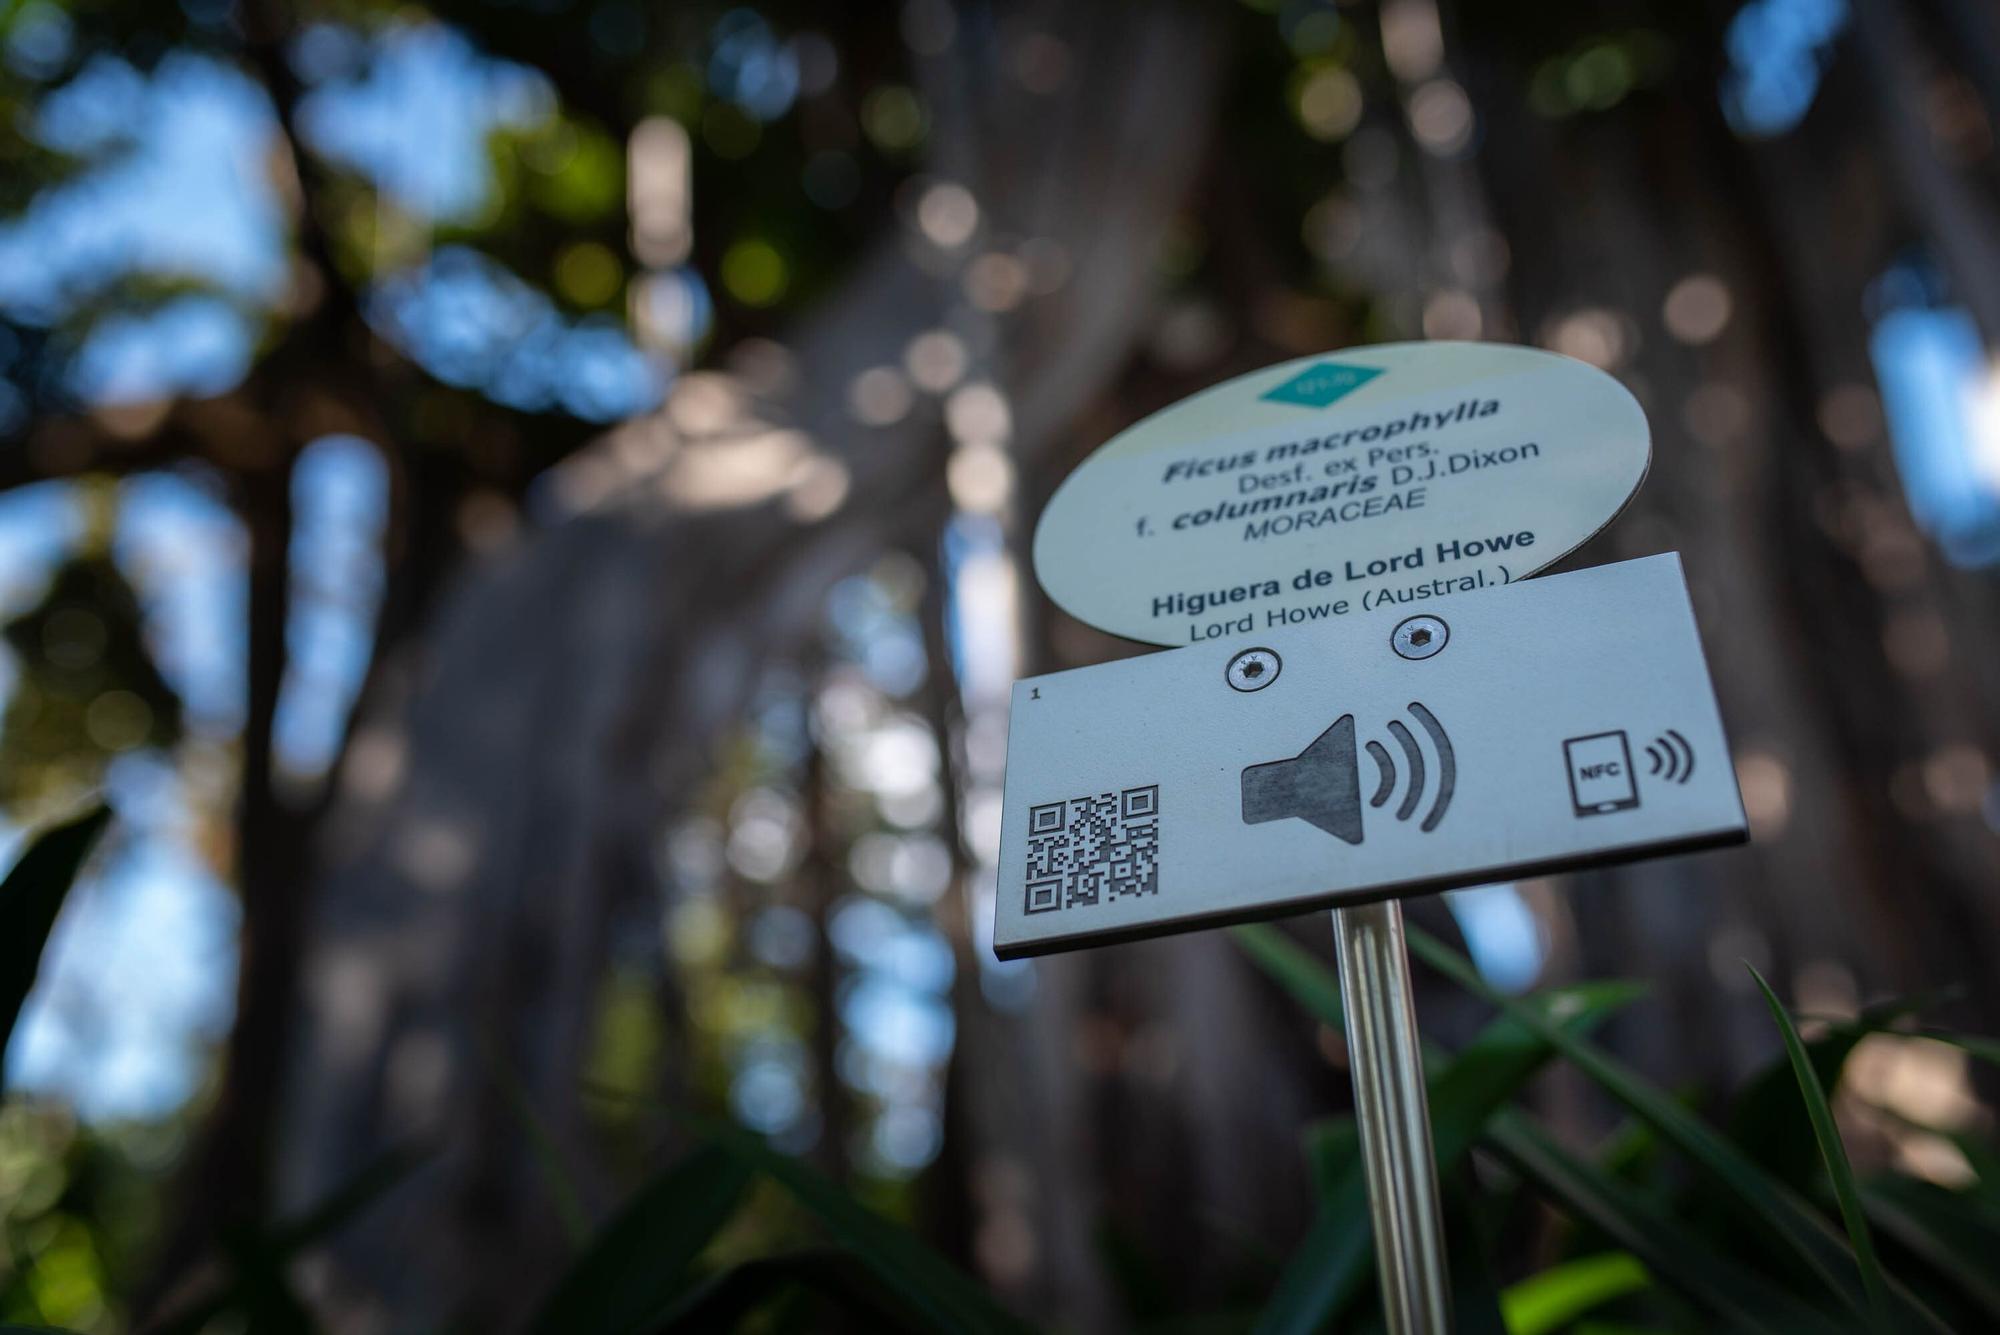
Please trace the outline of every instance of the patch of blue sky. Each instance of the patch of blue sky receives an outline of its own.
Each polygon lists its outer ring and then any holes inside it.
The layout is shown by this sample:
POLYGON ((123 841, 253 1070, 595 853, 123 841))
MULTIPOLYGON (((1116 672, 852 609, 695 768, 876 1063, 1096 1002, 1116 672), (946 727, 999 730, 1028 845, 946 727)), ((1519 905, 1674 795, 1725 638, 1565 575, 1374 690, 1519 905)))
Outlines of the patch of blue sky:
POLYGON ((153 1117, 168 1113, 192 1095, 201 1069, 200 1050, 225 1033, 234 1009, 236 911, 234 899, 196 852, 196 841, 185 825, 188 806, 170 766, 136 754, 115 762, 106 786, 121 817, 93 869, 72 892, 44 954, 41 969, 5 1057, 9 1087, 63 1098, 92 1120, 153 1117))
POLYGON ((836 1004, 844 1025, 856 1041, 875 1054, 911 1067, 939 1068, 950 1056, 956 1032, 952 1009, 936 994, 906 987, 887 979, 865 974, 847 980, 840 990, 836 1004))
POLYGON ((289 661, 275 720, 275 746, 280 764, 298 774, 322 774, 336 757, 371 658, 375 617, 383 591, 382 539, 388 504, 388 476, 381 456, 367 441, 332 435, 313 442, 300 454, 292 478, 295 525, 291 556, 293 605, 287 632, 289 661))
POLYGON ((181 393, 207 398, 228 391, 248 373, 254 352, 252 329, 240 311, 220 298, 189 294, 148 310, 113 314, 98 320, 65 370, 70 390, 84 401, 99 404, 152 402, 181 393))
POLYGON ((1971 315, 1958 308, 1899 304, 1878 317, 1870 334, 1870 351, 1906 501, 1918 526, 1932 538, 1948 561, 1963 568, 2000 564, 2000 380, 1971 315))
POLYGON ((246 541, 239 522, 213 486, 203 485, 199 475, 157 471, 136 476, 122 483, 114 555, 139 592, 153 655, 164 676, 184 703, 190 728, 216 738, 231 736, 241 727, 244 689, 245 619, 247 614, 246 541))
MULTIPOLYGON (((235 900, 196 852, 193 806, 169 759, 144 752, 115 760, 106 776, 105 793, 121 817, 115 833, 66 906, 10 1050, 8 1071, 19 1086, 70 1099, 89 1118, 151 1117, 169 1111, 193 1092, 203 1048, 228 1024, 234 988, 235 900)), ((219 497, 191 476, 155 472, 124 481, 112 552, 137 588, 155 661, 186 705, 189 726, 216 739, 232 736, 241 725, 244 594, 241 529, 219 497)), ((40 595, 55 565, 84 535, 83 515, 72 484, 50 482, 0 493, 0 604, 18 612, 40 595)), ((0 827, 0 855, 12 860, 25 832, 0 827)))
POLYGON ((422 218, 453 221, 477 214, 494 188, 485 146, 496 129, 537 125, 552 114, 556 101, 544 77, 529 68, 482 55, 456 30, 434 22, 393 26, 375 38, 369 56, 354 73, 334 72, 349 62, 322 54, 340 30, 326 30, 302 43, 297 62, 306 78, 319 73, 324 81, 300 101, 299 128, 310 147, 327 158, 363 173, 403 209, 422 218))
POLYGON ((1472 961, 1483 977, 1496 988, 1509 993, 1522 993, 1534 984, 1547 961, 1548 945, 1546 930, 1513 884, 1499 883, 1446 893, 1445 900, 1465 939, 1472 961))
POLYGON ((664 395, 669 374, 658 361, 639 350, 621 328, 591 317, 572 325, 563 320, 548 297, 489 258, 464 246, 440 247, 425 266, 391 278, 380 286, 370 307, 370 319, 433 374, 448 383, 482 390, 499 402, 528 412, 558 408, 586 420, 611 421, 656 407, 664 395))
POLYGON ((1788 132, 1802 120, 1815 99, 1831 47, 1850 19, 1847 0, 1748 0, 1729 22, 1724 41, 1729 63, 1721 91, 1724 112, 1734 128, 1743 133, 1766 138, 1788 132))
MULTIPOLYGON (((99 56, 43 102, 33 131, 44 144, 87 161, 80 175, 42 191, 18 217, 0 223, 0 310, 28 324, 55 324, 130 278, 184 282, 201 289, 153 309, 107 317, 84 332, 66 383, 85 402, 119 402, 222 393, 243 379, 255 354, 258 314, 281 300, 288 276, 288 220, 268 168, 275 118, 259 85, 213 58, 178 51, 147 75, 115 57, 99 56)), ((327 26, 301 52, 319 51, 326 75, 301 106, 302 131, 312 149, 359 172, 409 212, 443 221, 476 211, 494 188, 485 144, 498 127, 534 124, 551 113, 553 96, 538 73, 483 56, 449 26, 400 25, 369 41, 327 26)), ((547 296, 490 261, 450 247, 417 270, 386 279, 372 305, 393 337, 434 374, 528 411, 559 410, 590 420, 610 421, 658 406, 670 371, 607 319, 566 322, 547 296)))
POLYGON ((39 599, 57 562, 73 547, 83 530, 83 520, 71 483, 51 481, 0 491, 0 616, 12 617, 26 610, 39 599))
POLYGON ((40 192, 21 215, 0 224, 0 309, 28 324, 50 324, 135 274, 214 288, 237 305, 270 305, 284 292, 288 267, 282 213, 268 177, 272 112, 261 89, 237 70, 209 57, 175 52, 144 76, 114 57, 100 56, 43 103, 34 134, 49 146, 90 160, 80 174, 40 192))

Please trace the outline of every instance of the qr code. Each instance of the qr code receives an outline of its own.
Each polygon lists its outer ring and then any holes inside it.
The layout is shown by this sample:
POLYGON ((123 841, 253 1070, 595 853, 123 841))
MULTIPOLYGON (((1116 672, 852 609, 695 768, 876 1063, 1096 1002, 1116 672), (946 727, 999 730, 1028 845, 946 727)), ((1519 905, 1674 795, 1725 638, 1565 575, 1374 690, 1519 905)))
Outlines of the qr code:
POLYGON ((1032 806, 1024 910, 1031 914, 1095 904, 1122 897, 1158 894, 1159 787, 1152 785, 1032 806))

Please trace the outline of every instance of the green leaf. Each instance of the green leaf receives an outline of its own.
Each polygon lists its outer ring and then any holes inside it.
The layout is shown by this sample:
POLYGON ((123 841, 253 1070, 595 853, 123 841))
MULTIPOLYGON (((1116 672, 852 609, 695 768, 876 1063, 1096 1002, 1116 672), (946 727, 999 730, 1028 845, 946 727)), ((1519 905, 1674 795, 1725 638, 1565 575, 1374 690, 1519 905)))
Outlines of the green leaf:
POLYGON ((1545 1335, 1563 1328, 1591 1309, 1648 1287, 1652 1281, 1645 1267, 1627 1251, 1602 1253, 1559 1264, 1505 1289, 1500 1298, 1508 1335, 1545 1335))
MULTIPOLYGON (((1780 1244, 1819 1285, 1842 1296, 1858 1312, 1864 1301, 1846 1267, 1847 1250, 1819 1216, 1696 1116, 1589 1041, 1569 1033, 1527 1005, 1490 987, 1466 960, 1419 928, 1407 930, 1411 950, 1464 989, 1515 1017, 1555 1046, 1567 1060, 1657 1130, 1665 1141, 1730 1190, 1765 1234, 1780 1244)), ((1935 1320, 1905 1294, 1898 1294, 1900 1308, 1925 1324, 1935 1326, 1935 1320)))
POLYGON ((1254 1328, 1257 1335, 1307 1335, 1320 1329, 1358 1291, 1373 1251, 1362 1166, 1356 1161, 1346 1178, 1323 1196, 1311 1226, 1286 1267, 1254 1328))
POLYGON ((1315 1120, 1306 1127, 1302 1135, 1303 1148, 1317 1196, 1323 1199, 1335 1193, 1351 1174, 1360 1154, 1359 1129, 1353 1117, 1345 1114, 1315 1120))
MULTIPOLYGON (((1489 1118, 1556 1053, 1556 1045, 1512 1015, 1494 1020, 1429 1083, 1433 1133, 1441 1165, 1456 1164, 1477 1140, 1489 1118)), ((1616 981, 1554 988, 1521 1000, 1522 1008, 1563 1035, 1579 1035, 1594 1031, 1604 1020, 1645 993, 1642 985, 1616 981)))
POLYGON ((1447 1232, 1447 1253, 1452 1291, 1452 1326, 1457 1335, 1508 1335, 1500 1300, 1500 1287, 1495 1279, 1487 1237, 1483 1237, 1474 1218, 1467 1175, 1459 1174, 1445 1180, 1442 1186, 1447 1232))
POLYGON ((290 1265, 300 1252, 343 1226, 427 1159, 430 1151, 405 1145, 390 1147, 317 1205, 296 1218, 261 1228, 238 1229, 226 1240, 231 1266, 227 1286, 173 1315, 168 1321, 149 1327, 149 1335, 200 1335, 218 1315, 233 1310, 249 1313, 253 1329, 264 1329, 275 1312, 291 1306, 303 1313, 290 1288, 290 1265))
POLYGON ((1874 1225, 1955 1290, 1961 1302, 1984 1313, 1983 1327, 2000 1329, 2000 1278, 1994 1275, 1993 1258, 2000 1255, 2000 1214, 1962 1193, 1953 1192, 1927 1182, 1904 1178, 1889 1178, 1862 1185, 1861 1199, 1874 1225))
POLYGON ((529 1151, 548 1191, 559 1223, 573 1248, 581 1250, 591 1237, 591 1224, 580 1193, 564 1160, 556 1139, 535 1107, 527 1088, 499 1048, 490 1041, 481 1040, 475 1049, 490 1078, 500 1087, 528 1139, 529 1151))
POLYGON ((110 809, 99 804, 80 816, 48 829, 36 837, 0 885, 0 1056, 4 1053, 20 1010, 35 981, 45 943, 73 881, 111 817, 110 809))
POLYGON ((1887 1327, 1889 1306, 1884 1278, 1852 1170, 1831 1111, 1820 1076, 1786 1009, 1759 971, 1745 963, 1765 999, 1779 1029, 1838 1203, 1873 1317, 1878 1326, 1887 1327))
POLYGON ((1340 989, 1336 974, 1311 953, 1268 924, 1251 924, 1229 928, 1231 936, 1259 967, 1315 1017, 1338 1031, 1344 1024, 1340 989))
POLYGON ((706 1246, 736 1212, 754 1174, 738 1157, 710 1144, 697 1148, 637 1192, 596 1236, 548 1296, 529 1329, 539 1335, 564 1335, 581 1330, 606 1335, 651 1329, 686 1288, 689 1269, 706 1246))
MULTIPOLYGON (((1730 1141, 1773 1177, 1801 1191, 1817 1179, 1820 1161, 1807 1113, 1797 1097, 1795 1072, 1789 1054, 1777 1057, 1742 1086, 1733 1099, 1726 1128, 1730 1141)), ((1864 1009, 1859 1015, 1828 1021, 1822 1034, 1804 1042, 1822 1086, 1830 1091, 1838 1088, 1847 1060, 1863 1038, 1871 1033, 1885 1031, 1900 1020, 1936 1000, 1932 997, 1893 1000, 1864 1009)))
POLYGON ((968 1332, 1025 1332, 1028 1327, 995 1303, 977 1283, 921 1243, 912 1233, 872 1211, 801 1161, 771 1149, 762 1140, 729 1124, 685 1112, 676 1115, 744 1164, 766 1173, 784 1187, 895 1294, 939 1328, 968 1332))
POLYGON ((1637 1258, 1653 1275, 1736 1330, 1781 1331, 1789 1335, 1842 1330, 1844 1325, 1791 1297, 1756 1273, 1713 1251, 1704 1240, 1671 1217, 1660 1204, 1568 1152, 1525 1116, 1505 1109, 1489 1123, 1489 1141, 1499 1153, 1547 1194, 1637 1258))

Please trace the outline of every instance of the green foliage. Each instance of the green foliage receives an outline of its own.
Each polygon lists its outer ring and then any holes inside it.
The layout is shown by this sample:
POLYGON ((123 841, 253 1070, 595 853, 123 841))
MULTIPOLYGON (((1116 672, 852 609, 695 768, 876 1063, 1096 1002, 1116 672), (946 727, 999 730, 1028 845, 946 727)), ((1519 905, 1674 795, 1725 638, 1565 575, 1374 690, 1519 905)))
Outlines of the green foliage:
MULTIPOLYGON (((1814 1331, 1972 1329, 2000 1323, 2000 1286, 1988 1274, 2000 1242, 2000 1181, 1989 1175, 1956 1190, 1908 1177, 1856 1174, 1834 1126, 1830 1104, 1857 1041, 1907 1022, 1908 1006, 1880 1006, 1807 1040, 1767 986, 1763 987, 1784 1044, 1792 1102, 1776 1104, 1769 1071, 1745 1086, 1724 1133, 1599 1049, 1588 1035, 1642 995, 1631 983, 1559 986, 1520 999, 1495 993, 1455 951, 1413 932, 1414 953, 1498 1012, 1463 1049, 1425 1051, 1434 1139, 1444 1190, 1459 1328, 1522 1335, 1589 1329, 1814 1331), (1531 1079, 1562 1059, 1635 1115, 1635 1127, 1596 1153, 1564 1143, 1513 1104, 1531 1079), (1569 1221, 1537 1271, 1507 1276, 1495 1270, 1509 1230, 1540 1199, 1569 1221), (1771 1119, 1817 1133, 1824 1172, 1815 1180, 1785 1177, 1750 1146, 1768 1143, 1771 1119), (1761 1225, 1761 1241, 1715 1226, 1703 1194, 1718 1190, 1761 1225), (1469 1172, 1475 1151, 1488 1155, 1486 1172, 1469 1172)), ((1019 1332, 1025 1326, 915 1235, 801 1161, 727 1122, 677 1114, 694 1146, 595 1230, 530 1323, 531 1332, 650 1332, 813 1327, 816 1322, 881 1331, 1019 1332), (770 1206, 787 1200, 798 1216, 773 1232, 770 1206)), ((1137 1293, 1133 1313, 1152 1330, 1375 1330, 1370 1232, 1359 1148, 1351 1119, 1332 1118, 1307 1128, 1303 1153, 1318 1204, 1314 1221, 1257 1311, 1170 1312, 1137 1293)), ((401 1154, 371 1169, 310 1215, 231 1239, 229 1281, 163 1329, 192 1332, 230 1314, 258 1329, 311 1329, 287 1276, 290 1261, 405 1177, 417 1160, 401 1154)), ((1319 1023, 1340 1024, 1338 983, 1328 967, 1273 928, 1235 929, 1245 953, 1319 1023)), ((1126 1242, 1117 1266, 1140 1291, 1166 1272, 1126 1242)), ((1945 1040, 1983 1057, 1993 1046, 1962 1035, 1915 1029, 1898 1041, 1945 1040)), ((1991 1148, 1965 1137, 1968 1162, 1990 1168, 1991 1148)), ((54 831, 29 856, 53 859, 54 831)))
POLYGON ((1510 1335, 1544 1335, 1564 1328, 1584 1314, 1608 1302, 1646 1288, 1653 1280, 1643 1265, 1628 1252, 1612 1251, 1560 1263, 1507 1288, 1500 1296, 1502 1314, 1510 1335))
POLYGON ((413 1147, 398 1146, 381 1155, 314 1207, 296 1217, 266 1225, 236 1229, 224 1240, 229 1267, 226 1281, 151 1329, 154 1335, 200 1335, 221 1317, 257 1331, 310 1331, 316 1328, 310 1312, 293 1287, 292 1266, 307 1248, 333 1235, 415 1171, 428 1156, 413 1147))
MULTIPOLYGON (((1412 951, 1453 983, 1496 1008, 1496 1016, 1459 1052, 1425 1051, 1435 1146, 1449 1210, 1455 1307, 1462 1327, 1534 1335, 1604 1318, 1656 1328, 1804 1331, 1955 1329, 2000 1322, 2000 1292, 1988 1261, 2000 1248, 2000 1187, 1992 1148, 1959 1131, 1966 1159, 1987 1174, 1958 1191, 1911 1178, 1857 1175, 1834 1124, 1831 1098, 1859 1041, 1909 1024, 1909 1005, 1879 1006, 1806 1040, 1772 990, 1757 977, 1785 1045, 1785 1060, 1747 1084, 1722 1131, 1594 1045, 1588 1035, 1641 994, 1631 983, 1584 984, 1517 998, 1497 993, 1454 950, 1413 931, 1412 951), (1636 1128, 1599 1157, 1564 1144, 1511 1104, 1539 1070, 1561 1058, 1634 1114, 1636 1128), (1495 1224, 1521 1211, 1524 1192, 1545 1199, 1572 1222, 1561 1251, 1539 1272, 1502 1284, 1489 1262, 1495 1224), (1810 1128, 1822 1171, 1809 1173, 1777 1147, 1810 1128), (1719 1192, 1754 1228, 1719 1225, 1704 1202, 1719 1192), (1477 1148, 1508 1170, 1475 1178, 1466 1171, 1477 1148), (1696 1178, 1676 1184, 1666 1157, 1694 1166, 1696 1178)), ((682 1115, 697 1144, 587 1238, 582 1206, 551 1168, 581 1244, 578 1257, 535 1316, 531 1331, 633 1332, 731 1329, 770 1309, 827 1311, 871 1330, 1015 1332, 1022 1323, 913 1235, 811 1168, 728 1123, 682 1115), (819 1238, 808 1243, 763 1231, 749 1252, 723 1241, 750 1210, 759 1179, 778 1188, 819 1238)), ((1318 1203, 1314 1220, 1257 1314, 1175 1315, 1173 1327, 1308 1333, 1350 1321, 1368 1329, 1371 1242, 1361 1160, 1352 1121, 1338 1117, 1306 1129, 1304 1152, 1318 1203)), ((290 1262, 409 1174, 417 1157, 401 1152, 375 1165, 307 1216, 231 1236, 226 1280, 162 1328, 192 1333, 229 1314, 260 1329, 311 1329, 311 1316, 290 1285, 290 1262)), ((0 1013, 11 1027, 64 894, 110 816, 102 807, 39 836, 0 888, 0 1013)), ((51 1214, 40 1231, 12 1234, 0 1213, 0 1235, 37 1240, 17 1281, 0 1280, 0 1315, 36 1321, 88 1312, 108 1282, 102 1248, 75 1215, 51 1214)), ((1326 965, 1270 926, 1234 930, 1243 951, 1320 1024, 1341 1025, 1338 982, 1326 965)), ((1942 1041, 1989 1060, 2000 1048, 1981 1038, 1919 1028, 1899 1041, 1942 1041)), ((47 1210, 58 1194, 14 1191, 6 1210, 47 1210)), ((1125 1254, 1120 1265, 1134 1276, 1161 1273, 1144 1255, 1125 1254)))
MULTIPOLYGON (((1555 1045, 1564 1057, 1729 1192, 1774 1244, 1772 1259, 1809 1283, 1815 1293, 1834 1293, 1856 1315, 1862 1310, 1861 1295, 1850 1278, 1852 1263, 1824 1219, 1720 1134, 1683 1106, 1598 1047, 1564 1032, 1529 1006, 1490 987, 1464 958, 1418 930, 1409 934, 1413 952, 1468 991, 1501 1008, 1555 1045)), ((1933 1325, 1921 1306, 1904 1298, 1902 1315, 1933 1325)))
POLYGON ((120 1298, 137 1274, 158 1227, 159 1201, 151 1180, 161 1158, 174 1152, 182 1141, 179 1126, 86 1125, 66 1109, 43 1101, 15 1098, 0 1107, 0 1320, 35 1326, 98 1328, 121 1317, 120 1298))
MULTIPOLYGON (((1359 1150, 1348 1123, 1337 1134, 1309 1133, 1308 1150, 1320 1188, 1319 1210, 1306 1242, 1296 1251, 1256 1328, 1263 1335, 1317 1330, 1351 1302, 1365 1279, 1372 1250, 1366 1224, 1366 1199, 1359 1150)), ((1485 1121, 1553 1055, 1553 1047, 1513 1020, 1496 1020, 1455 1058, 1435 1051, 1427 1055, 1429 1097, 1439 1172, 1449 1174, 1463 1162, 1485 1121)), ((1259 925, 1233 929, 1238 943, 1317 1018, 1331 1026, 1341 1024, 1337 981, 1320 963, 1273 928, 1259 925)), ((1536 1009, 1572 1031, 1588 1031, 1639 994, 1636 986, 1607 984, 1551 991, 1532 1001, 1536 1009)))
POLYGON ((639 1192, 601 1231, 549 1297, 530 1328, 537 1335, 562 1335, 575 1331, 624 1332, 650 1330, 670 1311, 689 1286, 687 1275, 695 1259, 736 1210, 751 1183, 753 1171, 743 1160, 716 1146, 699 1147, 639 1192))
MULTIPOLYGON (((1898 1176, 1856 1180, 1836 1137, 1823 1146, 1834 1200, 1779 1178, 1744 1147, 1769 1132, 1743 1109, 1832 1132, 1829 1096, 1857 1039, 1899 1022, 1908 1007, 1878 1007, 1807 1042, 1771 995, 1792 1076, 1792 1104, 1771 1104, 1768 1078, 1751 1082, 1725 1135, 1596 1047, 1586 1036, 1641 994, 1629 983, 1584 984, 1517 999, 1495 993, 1456 952, 1418 934, 1415 952, 1500 1013, 1460 1052, 1426 1051, 1433 1132, 1450 1219, 1455 1309, 1461 1328, 1535 1335, 1567 1329, 1826 1331, 1970 1328, 2000 1321, 2000 1292, 1985 1261, 2000 1248, 2000 1181, 1956 1191, 1898 1176), (1511 1103, 1539 1070, 1561 1057, 1635 1113, 1643 1133, 1622 1135, 1601 1158, 1565 1145, 1511 1103), (1503 1284, 1489 1264, 1494 1225, 1523 1209, 1526 1192, 1548 1201, 1572 1222, 1561 1253, 1536 1272, 1503 1284), (1767 1226, 1761 1250, 1741 1251, 1734 1233, 1717 1233, 1699 1208, 1701 1192, 1676 1183, 1647 1145, 1657 1140, 1767 1226), (1865 1214, 1848 1219, 1852 1252, 1830 1225, 1827 1210, 1843 1204, 1865 1214), (1507 1170, 1474 1178, 1466 1171, 1476 1148, 1507 1170), (1876 1256, 1872 1231, 1887 1241, 1876 1256)), ((1010 1330, 1019 1324, 906 1230, 872 1211, 810 1168, 727 1124, 686 1117, 702 1145, 638 1196, 598 1236, 540 1316, 536 1330, 730 1329, 783 1297, 806 1294, 864 1328, 892 1330, 1010 1330), (713 1242, 742 1204, 753 1174, 774 1180, 815 1220, 830 1245, 778 1248, 724 1265, 713 1242)), ((1319 1209, 1261 1312, 1164 1313, 1141 1292, 1131 1305, 1150 1328, 1312 1332, 1337 1324, 1372 1330, 1369 1222, 1353 1122, 1336 1117, 1306 1129, 1304 1148, 1319 1209)), ((1325 965, 1271 927, 1236 928, 1244 952, 1320 1023, 1340 1024, 1338 982, 1325 965)), ((1117 1270, 1139 1286, 1161 1270, 1126 1244, 1117 1249, 1117 1270)), ((1938 1035, 1975 1050, 1980 1040, 1938 1035)))
POLYGON ((1888 1319, 1888 1299, 1879 1262, 1856 1182, 1819 1075, 1788 1012, 1759 971, 1748 966, 1778 1025, 1847 1230, 1875 1324, 1884 1326, 1888 1319))
POLYGON ((693 1122, 708 1140, 778 1182, 842 1245, 862 1261, 884 1288, 940 1329, 968 1332, 1009 1332, 1024 1329, 1020 1322, 1002 1309, 975 1282, 933 1252, 907 1230, 885 1219, 798 1159, 774 1151, 760 1139, 729 1124, 702 1120, 693 1122))
POLYGON ((108 553, 84 552, 70 556, 56 571, 40 602, 4 625, 4 637, 21 671, 0 718, 0 807, 32 817, 53 807, 72 802, 99 782, 112 757, 137 748, 169 748, 180 738, 181 723, 179 699, 158 671, 145 644, 140 605, 136 593, 108 553))

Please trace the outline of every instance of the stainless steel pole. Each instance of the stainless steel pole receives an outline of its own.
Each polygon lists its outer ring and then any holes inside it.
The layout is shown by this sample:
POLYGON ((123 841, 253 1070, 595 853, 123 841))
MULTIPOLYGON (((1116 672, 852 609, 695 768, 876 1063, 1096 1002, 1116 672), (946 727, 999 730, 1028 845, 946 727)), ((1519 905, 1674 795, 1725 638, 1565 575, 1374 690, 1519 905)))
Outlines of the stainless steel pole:
POLYGON ((1399 903, 1392 901, 1332 910, 1356 1111, 1386 1324, 1390 1335, 1440 1335, 1452 1328, 1444 1235, 1412 983, 1399 903))

